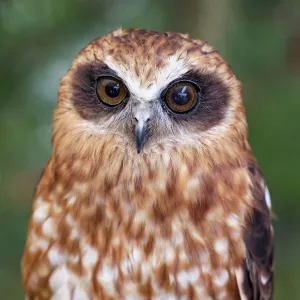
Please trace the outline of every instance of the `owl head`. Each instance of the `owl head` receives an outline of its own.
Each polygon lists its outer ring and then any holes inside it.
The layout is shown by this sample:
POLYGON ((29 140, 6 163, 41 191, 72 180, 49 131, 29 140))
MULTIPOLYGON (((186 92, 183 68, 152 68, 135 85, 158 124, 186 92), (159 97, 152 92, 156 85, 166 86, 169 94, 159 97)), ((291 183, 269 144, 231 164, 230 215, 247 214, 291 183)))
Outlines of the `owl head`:
POLYGON ((241 86, 228 65, 218 52, 205 42, 177 33, 161 33, 137 29, 120 29, 93 41, 79 53, 72 66, 61 81, 57 106, 54 116, 54 130, 53 139, 54 151, 59 154, 91 156, 96 157, 108 153, 107 160, 111 156, 138 160, 147 157, 154 160, 165 155, 176 160, 176 155, 196 157, 210 164, 237 158, 247 146, 247 129, 241 93, 241 86))

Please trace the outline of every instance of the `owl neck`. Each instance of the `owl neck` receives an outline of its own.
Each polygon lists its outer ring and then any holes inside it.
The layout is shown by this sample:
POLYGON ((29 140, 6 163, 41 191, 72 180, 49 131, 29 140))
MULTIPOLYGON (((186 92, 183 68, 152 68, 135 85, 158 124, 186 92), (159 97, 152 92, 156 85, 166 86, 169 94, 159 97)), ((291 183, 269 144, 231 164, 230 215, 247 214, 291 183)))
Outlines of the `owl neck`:
POLYGON ((214 150, 204 152, 191 148, 182 149, 168 148, 160 148, 148 154, 137 154, 121 148, 113 147, 108 144, 104 144, 95 151, 75 151, 76 147, 67 151, 62 151, 58 148, 53 154, 47 166, 40 186, 46 188, 52 193, 54 183, 59 185, 64 194, 75 193, 80 203, 91 203, 101 199, 106 202, 113 201, 117 202, 121 199, 126 199, 138 206, 149 205, 150 198, 153 203, 172 201, 179 197, 195 197, 199 190, 196 183, 201 181, 203 177, 212 176, 217 168, 235 168, 243 165, 244 159, 236 155, 233 147, 228 151, 220 151, 214 150), (67 153, 63 157, 61 153, 67 153), (165 201, 160 199, 170 199, 165 201))

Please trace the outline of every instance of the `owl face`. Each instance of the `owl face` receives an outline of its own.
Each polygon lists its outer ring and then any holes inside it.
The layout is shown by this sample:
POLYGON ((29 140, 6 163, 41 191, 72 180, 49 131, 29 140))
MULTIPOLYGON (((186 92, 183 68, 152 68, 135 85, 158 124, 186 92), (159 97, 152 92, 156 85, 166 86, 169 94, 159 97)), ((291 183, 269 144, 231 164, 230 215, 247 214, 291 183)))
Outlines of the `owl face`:
POLYGON ((92 42, 82 50, 65 77, 61 81, 58 106, 54 119, 54 143, 56 139, 55 132, 63 132, 62 126, 73 141, 80 135, 81 142, 85 144, 91 139, 110 139, 116 146, 130 152, 148 154, 162 147, 177 147, 188 144, 199 149, 221 142, 226 136, 238 134, 241 121, 245 118, 239 83, 224 60, 204 41, 190 39, 184 35, 173 33, 160 33, 135 29, 133 30, 118 30, 92 42))

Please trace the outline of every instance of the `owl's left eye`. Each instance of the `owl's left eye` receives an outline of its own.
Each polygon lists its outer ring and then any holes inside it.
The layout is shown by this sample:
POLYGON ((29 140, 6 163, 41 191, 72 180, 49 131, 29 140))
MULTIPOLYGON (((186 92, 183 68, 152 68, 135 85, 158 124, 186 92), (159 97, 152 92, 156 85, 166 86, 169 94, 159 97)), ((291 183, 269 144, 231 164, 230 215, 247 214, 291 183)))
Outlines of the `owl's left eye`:
POLYGON ((99 99, 105 104, 113 107, 118 105, 127 98, 128 94, 127 89, 123 82, 115 78, 111 77, 100 77, 97 84, 97 94, 99 99))
POLYGON ((167 105, 173 112, 178 113, 186 113, 194 109, 200 100, 199 87, 194 84, 190 82, 186 81, 177 82, 170 86, 166 92, 165 97, 164 95, 164 100, 167 105))

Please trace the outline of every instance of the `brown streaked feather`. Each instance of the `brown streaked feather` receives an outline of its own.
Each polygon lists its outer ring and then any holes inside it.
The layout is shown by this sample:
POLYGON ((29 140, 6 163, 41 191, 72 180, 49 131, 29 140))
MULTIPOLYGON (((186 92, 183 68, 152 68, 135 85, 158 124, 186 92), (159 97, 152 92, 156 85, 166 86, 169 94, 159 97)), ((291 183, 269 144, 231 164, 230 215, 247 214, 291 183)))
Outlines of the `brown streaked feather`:
POLYGON ((252 154, 247 138, 248 134, 240 84, 223 58, 206 43, 175 33, 159 33, 135 29, 115 31, 90 43, 79 55, 61 82, 53 123, 53 151, 37 190, 22 264, 25 292, 29 299, 154 299, 178 299, 184 297, 196 299, 240 299, 235 273, 236 268, 245 265, 243 272, 244 293, 257 298, 264 291, 258 280, 268 266, 264 255, 269 250, 259 241, 270 238, 263 196, 265 186, 255 164, 248 169, 246 163, 252 154), (177 80, 192 80, 201 90, 199 106, 192 113, 179 117, 174 115, 164 106, 163 91, 177 80), (113 76, 122 79, 130 94, 123 104, 115 108, 103 107, 96 94, 96 83, 99 76, 113 76), (147 142, 141 153, 137 154, 135 139, 135 110, 149 105, 151 113, 147 142), (244 239, 244 228, 251 228, 251 232, 244 239))
POLYGON ((274 250, 273 232, 270 219, 271 213, 266 203, 265 194, 266 187, 259 166, 254 162, 250 162, 248 167, 253 186, 254 210, 248 221, 244 238, 247 250, 247 256, 242 266, 243 276, 242 275, 243 281, 240 288, 241 288, 243 295, 242 299, 249 299, 267 300, 272 299, 273 293, 274 250))

